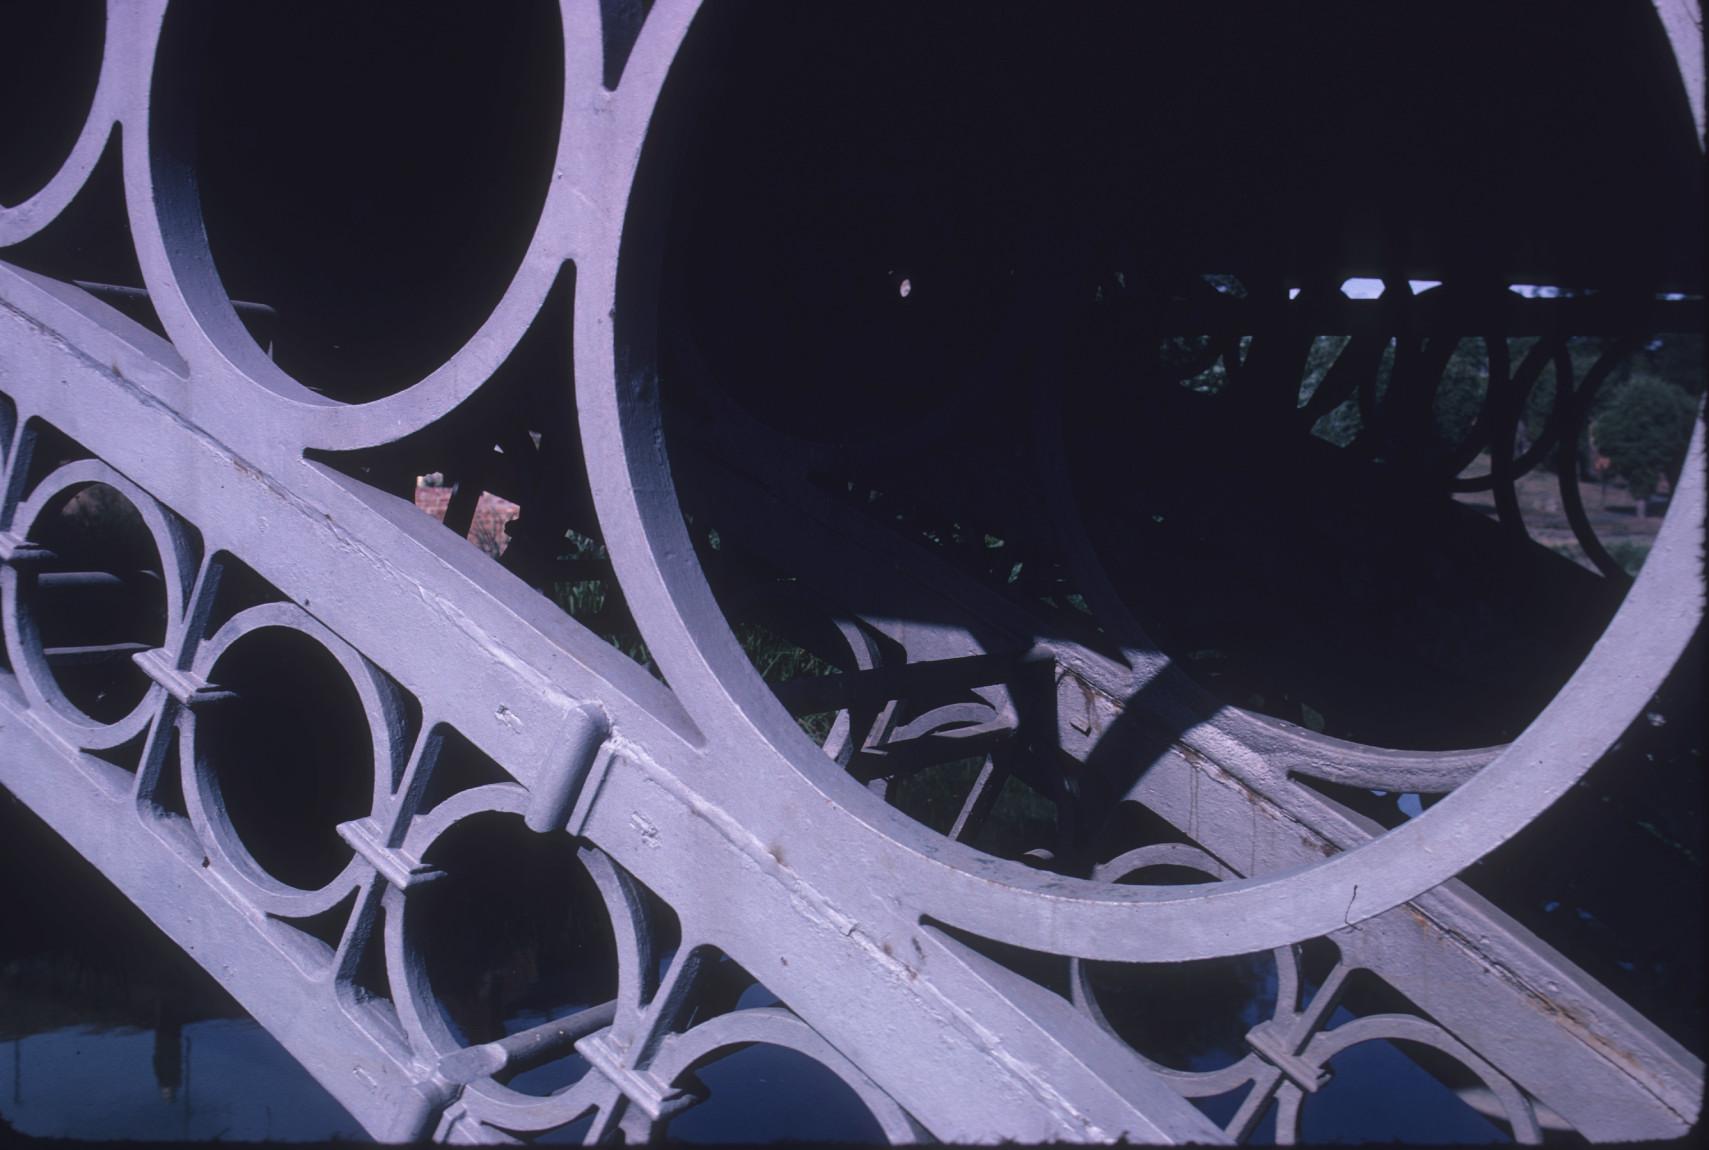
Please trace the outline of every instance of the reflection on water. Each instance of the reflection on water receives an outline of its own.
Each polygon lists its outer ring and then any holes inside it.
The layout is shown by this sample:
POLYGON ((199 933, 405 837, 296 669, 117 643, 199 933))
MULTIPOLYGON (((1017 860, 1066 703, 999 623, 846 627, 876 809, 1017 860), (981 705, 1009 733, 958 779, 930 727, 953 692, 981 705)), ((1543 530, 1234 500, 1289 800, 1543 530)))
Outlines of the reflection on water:
POLYGON ((0 1122, 31 1136, 105 1140, 365 1140, 363 1130, 266 1031, 247 1017, 229 996, 91 867, 8 793, 0 788, 0 875, 5 877, 0 934, 0 1122))
MULTIPOLYGON (((5 791, 0 794, 0 1053, 0 1126, 37 1136, 80 1139, 211 1140, 366 1140, 359 1125, 210 978, 86 863, 5 791)), ((514 900, 484 904, 496 888, 473 882, 439 925, 450 933, 480 923, 463 951, 441 946, 434 972, 463 1027, 483 1035, 512 1033, 564 1015, 613 989, 592 974, 612 944, 588 916, 573 913, 592 893, 565 882, 566 903, 531 925, 514 900)), ((1161 969, 1092 964, 1092 983, 1105 1014, 1123 1037, 1160 1063, 1197 1071, 1231 1064, 1246 1054, 1245 1031, 1273 1007, 1279 989, 1275 964, 1267 954, 1161 969)), ((877 1126, 849 1089, 822 1067, 788 1050, 750 1045, 696 1071, 689 1088, 707 1099, 673 1121, 669 1137, 688 1142, 880 1141, 877 1126)), ((1440 1144, 1506 1141, 1509 1135, 1455 1096, 1466 1082, 1443 1083, 1391 1043, 1371 1041, 1337 1056, 1330 1081, 1303 1109, 1300 1136, 1313 1143, 1411 1139, 1440 1144)), ((582 1058, 568 1051, 554 1062, 518 1069, 508 1084, 523 1092, 547 1094, 590 1072, 582 1058)), ((777 1001, 730 965, 731 986, 707 998, 707 1009, 763 1007, 777 1001)), ((1332 1027, 1363 1014, 1409 1008, 1379 995, 1374 982, 1333 1014, 1332 1027)), ((1027 968, 1027 951, 1002 956, 1058 993, 1067 993, 1065 959, 1027 968)), ((1196 1102, 1214 1121, 1226 1124, 1242 1101, 1240 1092, 1196 1102)), ((1308 998, 1326 972, 1327 953, 1302 970, 1308 998)), ((559 876, 586 878, 568 858, 547 860, 559 876)), ((586 1128, 579 1124, 536 1140, 573 1142, 586 1128)), ((1265 1119, 1252 1141, 1274 1141, 1274 1120, 1265 1119)), ((433 915, 427 914, 412 929, 434 932, 433 915)), ((662 967, 677 942, 672 934, 659 958, 662 967)), ((460 883, 446 882, 442 898, 459 893, 460 883)), ((1545 916, 1564 904, 1541 902, 1545 916)))
MULTIPOLYGON (((5 876, 0 935, 0 1127, 35 1136, 82 1140, 229 1141, 368 1140, 358 1123, 200 968, 28 810, 0 788, 0 875, 5 876)), ((799 1055, 770 1046, 753 1045, 698 1071, 702 1088, 716 1095, 674 1124, 672 1139, 713 1142, 788 1140, 880 1142, 877 1125, 834 1075, 799 1055)), ((509 980, 492 979, 473 1005, 505 1014, 488 1028, 507 1034, 570 1011, 569 1005, 534 1003, 541 979, 520 996, 509 980)), ((510 1086, 544 1094, 586 1073, 585 1061, 575 1054, 513 1076, 510 1086)), ((539 954, 508 954, 500 969, 538 970, 539 954)), ((579 1141, 585 1122, 535 1139, 551 1143, 579 1141)), ((772 1005, 776 1001, 756 985, 740 996, 741 1007, 772 1005)))
MULTIPOLYGON (((1506 1130, 1477 1113, 1398 1048, 1385 1040, 1355 1045, 1329 1062, 1330 1080, 1301 1112, 1299 1138, 1305 1145, 1395 1142, 1403 1138, 1435 1145, 1478 1144, 1512 1141, 1506 1130)), ((1335 1027, 1353 1018, 1346 1010, 1338 1010, 1330 1020, 1335 1027)))
POLYGON ((769 1142, 849 1142, 865 1145, 882 1145, 884 1140, 881 1128, 850 1089, 828 1069, 806 1057, 775 1046, 755 1044, 695 1072, 710 1097, 671 1122, 670 1137, 693 1142, 762 1144, 769 1142))
MULTIPOLYGON (((6 929, 0 932, 0 1120, 26 1134, 49 1137, 197 1141, 366 1139, 359 1125, 213 981, 89 866, 4 791, 0 791, 0 875, 30 877, 4 886, 6 929)), ((877 1125, 846 1086, 825 1068, 791 1051, 759 1044, 697 1069, 692 1089, 707 1099, 672 1122, 670 1138, 690 1142, 881 1141, 877 1125)), ((1244 1053, 1243 1030, 1276 996, 1276 971, 1267 956, 1224 962, 1223 978, 1193 983, 1184 967, 1171 979, 1142 986, 1109 969, 1099 979, 1102 1002, 1117 1026, 1160 1061, 1193 1068, 1228 1064, 1244 1053), (1160 1006, 1171 1024, 1155 1026, 1160 1006)), ((1443 1085, 1386 1044, 1366 1044, 1337 1058, 1333 1083, 1305 1109, 1303 1135, 1314 1142, 1426 1136, 1434 1142, 1503 1141, 1506 1133, 1473 1114, 1443 1085)), ((496 982, 479 996, 504 1016, 492 1029, 506 1034, 566 1012, 567 1007, 515 1001, 496 982)), ((515 1075, 511 1086, 544 1094, 580 1077, 589 1068, 574 1054, 515 1075)), ((775 1004, 764 987, 741 978, 727 1000, 739 1009, 775 1004)), ((1203 1101, 1214 1120, 1227 1121, 1238 1098, 1203 1101)), ((537 971, 539 962, 505 961, 500 967, 537 971)), ((549 1134, 542 1141, 574 1140, 580 1129, 549 1134)))
POLYGON ((1273 956, 1266 954, 1230 956, 1186 964, 1089 964, 1089 987, 1104 1015, 1124 1041, 1162 1065, 1187 1071, 1210 1071, 1234 1064, 1248 1053, 1245 1034, 1275 1011, 1278 981, 1273 956))
POLYGON ((249 1019, 210 1019, 191 1023, 164 1025, 155 1030, 70 1028, 15 1038, 0 1046, 0 1082, 6 1082, 0 1113, 16 1131, 35 1136, 111 1140, 365 1140, 361 1127, 258 1025, 249 1019))

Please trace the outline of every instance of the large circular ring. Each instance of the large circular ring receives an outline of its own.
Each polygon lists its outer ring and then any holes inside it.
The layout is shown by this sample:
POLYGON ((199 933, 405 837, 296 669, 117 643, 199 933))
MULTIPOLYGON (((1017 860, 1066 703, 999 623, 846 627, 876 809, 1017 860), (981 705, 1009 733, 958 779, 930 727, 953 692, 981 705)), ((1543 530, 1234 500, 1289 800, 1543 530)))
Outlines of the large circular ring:
POLYGON ((74 144, 50 180, 21 202, 10 206, 0 205, 0 248, 25 240, 53 222, 84 186, 106 147, 116 120, 122 69, 130 51, 127 6, 118 0, 110 0, 104 23, 102 54, 98 77, 87 114, 74 144))
MULTIPOLYGON (((855 784, 815 748, 756 673, 729 628, 698 564, 672 481, 658 397, 658 276, 663 229, 645 214, 647 191, 634 186, 650 118, 694 8, 655 9, 615 96, 611 124, 617 133, 614 205, 597 246, 578 252, 575 360, 581 431, 594 496, 612 560, 653 656, 719 757, 766 777, 770 790, 799 792, 799 809, 827 802, 845 821, 838 840, 863 857, 880 858, 920 914, 1013 945, 1113 961, 1174 961, 1266 950, 1331 932, 1397 906, 1444 882, 1512 836, 1567 790, 1607 750, 1675 664, 1701 615, 1698 529, 1704 506, 1701 421, 1673 507, 1642 573, 1596 648, 1530 727, 1473 777, 1422 815, 1370 842, 1300 870, 1221 883, 1172 887, 1125 887, 1035 872, 929 835, 855 784)), ((1186 714, 1186 738, 1203 738, 1222 759, 1256 775, 1275 774, 1260 754, 1186 714)))
MULTIPOLYGON (((431 423, 469 397, 508 356, 539 313, 588 212, 589 188, 600 179, 598 142, 577 135, 599 118, 565 114, 558 125, 550 184, 527 247, 499 300, 458 350, 428 375, 378 399, 349 405, 320 394, 279 367, 244 327, 222 282, 209 242, 188 133, 179 125, 156 58, 172 47, 161 40, 178 10, 157 2, 139 24, 131 51, 146 62, 155 84, 124 128, 126 192, 133 234, 149 295, 165 329, 197 379, 206 383, 207 419, 251 422, 256 398, 266 401, 277 437, 322 450, 346 450, 385 442, 431 423)), ((598 37, 564 35, 562 48, 567 109, 582 110, 603 100, 598 37)), ((566 30, 588 19, 579 6, 565 0, 559 8, 566 30)))

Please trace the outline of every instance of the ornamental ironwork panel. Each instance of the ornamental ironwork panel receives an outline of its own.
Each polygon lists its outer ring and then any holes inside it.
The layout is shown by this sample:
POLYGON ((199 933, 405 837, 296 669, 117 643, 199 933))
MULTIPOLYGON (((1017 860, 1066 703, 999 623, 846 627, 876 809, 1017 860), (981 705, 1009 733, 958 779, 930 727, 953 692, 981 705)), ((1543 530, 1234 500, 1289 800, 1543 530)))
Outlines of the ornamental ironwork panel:
MULTIPOLYGON (((1459 60, 1471 97, 1411 96, 1370 69, 1410 15, 1107 12, 566 1, 486 12, 115 1, 20 12, 13 49, 46 60, 19 82, 44 93, 0 184, 0 779, 214 976, 378 1139, 662 1138, 709 1095, 700 1070, 757 1043, 823 1066, 886 1140, 1294 1141, 1352 1049, 1388 1043, 1512 1140, 1675 1138, 1698 1123, 1704 1071, 1666 1007, 1677 980, 1615 993, 1598 962, 1540 938, 1521 861, 1595 853, 1565 836, 1611 761, 1690 691, 1703 598, 1703 380, 1679 379, 1678 444, 1630 487, 1635 521, 1671 503, 1643 558, 1583 493, 1614 432, 1593 417, 1636 358, 1701 333, 1701 53, 1669 54, 1678 12, 1612 8, 1562 32, 1469 10, 1459 60), (1437 162, 1465 149, 1464 182, 1494 188, 1581 130, 1591 170, 1615 156, 1643 193, 1584 179, 1517 205, 1445 178, 1437 162), (1613 59, 1606 116, 1515 83, 1531 41, 1551 69, 1613 59)), ((1665 892, 1671 871, 1621 878, 1665 892)))

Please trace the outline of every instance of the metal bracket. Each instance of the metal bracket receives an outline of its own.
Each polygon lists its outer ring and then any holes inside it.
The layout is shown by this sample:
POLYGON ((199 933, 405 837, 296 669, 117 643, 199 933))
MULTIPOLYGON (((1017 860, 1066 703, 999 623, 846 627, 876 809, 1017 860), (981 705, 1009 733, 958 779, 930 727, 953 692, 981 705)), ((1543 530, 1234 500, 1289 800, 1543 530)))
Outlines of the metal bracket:
POLYGON ((632 1103, 656 1122, 680 1111, 693 1103, 694 1096, 685 1091, 667 1086, 647 1071, 633 1068, 627 1065, 623 1055, 609 1040, 609 1031, 602 1031, 582 1039, 575 1044, 575 1050, 615 1086, 632 1103))
POLYGON ((55 557, 54 552, 30 541, 12 531, 0 531, 0 562, 19 568, 40 564, 51 560, 55 557))
POLYGON ((566 715, 565 728, 550 757, 534 780, 524 818, 525 825, 536 832, 549 833, 563 828, 597 757, 609 736, 610 724, 602 708, 593 703, 580 703, 571 707, 566 715))
POLYGON ((175 667, 169 653, 163 648, 153 648, 132 654, 132 661, 154 682, 164 688, 171 697, 188 709, 195 710, 206 705, 236 698, 235 692, 208 684, 202 677, 188 670, 175 667))
POLYGON ((389 883, 396 888, 405 890, 443 877, 445 872, 422 862, 401 849, 386 846, 381 830, 371 817, 338 824, 336 829, 339 835, 389 883))
POLYGON ((600 748, 579 789, 575 804, 565 824, 566 831, 573 836, 581 837, 591 815, 593 806, 614 762, 619 756, 618 750, 609 739, 600 748))
POLYGON ((1330 1080, 1331 1074, 1326 1070, 1314 1066, 1298 1056, 1292 1049, 1292 1044, 1273 1018, 1251 1028, 1246 1035, 1247 1044, 1264 1059, 1278 1068, 1295 1084, 1308 1093, 1315 1093, 1330 1080))

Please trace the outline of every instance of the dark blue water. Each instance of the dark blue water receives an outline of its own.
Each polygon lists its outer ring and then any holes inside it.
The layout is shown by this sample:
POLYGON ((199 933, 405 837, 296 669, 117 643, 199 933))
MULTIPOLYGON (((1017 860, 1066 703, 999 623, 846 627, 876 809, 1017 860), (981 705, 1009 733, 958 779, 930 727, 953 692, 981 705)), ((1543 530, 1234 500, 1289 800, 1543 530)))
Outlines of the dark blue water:
MULTIPOLYGON (((180 1064, 174 1081, 161 1081, 161 1032, 148 1030, 73 1028, 17 1038, 0 1046, 0 1115, 18 1132, 36 1136, 94 1140, 197 1141, 368 1141, 362 1128, 257 1024, 245 1018, 208 1020, 187 1025, 176 1036, 180 1064)), ((757 1045, 719 1061, 698 1075, 712 1097, 672 1123, 672 1137, 695 1142, 850 1141, 871 1144, 882 1141, 881 1131, 844 1084, 816 1062, 777 1048, 757 1045)), ((548 1078, 558 1068, 544 1067, 531 1073, 548 1078)), ((526 1074, 510 1084, 526 1089, 526 1074)))
POLYGON ((0 1114, 17 1131, 34 1136, 100 1140, 202 1141, 366 1139, 363 1129, 261 1028, 248 1018, 206 1020, 185 1025, 177 1033, 135 1029, 75 1027, 19 1037, 0 1045, 0 1114), (163 1058, 162 1041, 177 1050, 163 1058))
MULTIPOLYGON (((0 1122, 25 1135, 82 1140, 209 1141, 368 1141, 363 1129, 275 1040, 86 863, 6 792, 0 788, 0 875, 5 876, 4 928, 0 930, 0 1122)), ((848 1088, 820 1065, 788 1050, 754 1045, 699 1071, 700 1084, 712 1096, 673 1123, 673 1138, 710 1142, 881 1140, 877 1126, 848 1088)), ((574 1055, 516 1076, 509 1086, 541 1094, 581 1076, 587 1064, 574 1055)), ((772 1005, 776 1000, 756 985, 738 1000, 741 1007, 772 1005)), ((545 1020, 538 1012, 505 1019, 507 1032, 545 1020)), ((577 1141, 581 1132, 573 1127, 540 1141, 577 1141)))
MULTIPOLYGON (((225 1141, 368 1140, 364 1130, 261 1028, 249 1019, 216 1019, 189 1024, 177 1035, 181 1069, 175 1081, 161 1081, 160 1031, 73 1028, 13 1039, 0 1046, 0 1114, 17 1132, 82 1140, 225 1141)), ((883 1140, 877 1125, 844 1084, 818 1063, 777 1048, 756 1045, 698 1072, 711 1097, 672 1122, 672 1137, 690 1142, 847 1141, 873 1145, 883 1140)), ((1506 1142, 1505 1132, 1460 1103, 1448 1090, 1390 1044, 1371 1042, 1337 1057, 1332 1081, 1302 1112, 1301 1136, 1306 1143, 1416 1140, 1424 1130, 1433 1144, 1506 1142)), ((1204 1107, 1219 1122, 1232 1117, 1239 1098, 1204 1107)), ((1273 1138, 1273 1119, 1259 1130, 1259 1142, 1273 1138)))
MULTIPOLYGON (((0 790, 0 874, 23 877, 7 885, 6 929, 0 932, 0 1119, 22 1133, 47 1137, 179 1141, 366 1140, 362 1129, 284 1050, 90 867, 0 790)), ((880 1141, 878 1127, 850 1090, 822 1066, 790 1051, 756 1045, 697 1071, 706 1100, 672 1122, 671 1137, 695 1142, 880 1141)), ((1374 1041, 1345 1052, 1332 1063, 1333 1079, 1304 1106, 1300 1136, 1308 1142, 1423 1141, 1436 1144, 1506 1142, 1506 1130, 1484 1118, 1392 1044, 1374 1041)), ((1268 1010, 1276 995, 1274 964, 1262 957, 1222 960, 1228 969, 1169 982, 1159 1002, 1154 980, 1100 990, 1107 1012, 1121 1005, 1140 1028, 1129 1037, 1155 1058, 1186 1069, 1208 1069, 1241 1056, 1245 1030, 1268 1010)), ((512 1087, 544 1094, 587 1071, 575 1056, 516 1077, 512 1087)), ((1238 1095, 1201 1102, 1213 1121, 1226 1122, 1241 1101, 1238 1095)), ((740 998, 739 1007, 767 1006, 776 1000, 755 984, 740 998)), ((545 1015, 529 1014, 505 1019, 506 1031, 539 1022, 545 1015)), ((1273 1140, 1274 1119, 1264 1120, 1255 1141, 1273 1140)), ((1341 1008, 1334 1025, 1354 1016, 1341 1008)))

